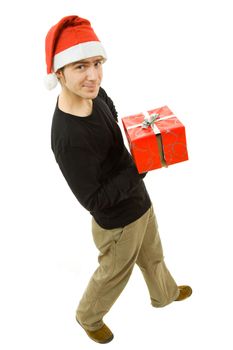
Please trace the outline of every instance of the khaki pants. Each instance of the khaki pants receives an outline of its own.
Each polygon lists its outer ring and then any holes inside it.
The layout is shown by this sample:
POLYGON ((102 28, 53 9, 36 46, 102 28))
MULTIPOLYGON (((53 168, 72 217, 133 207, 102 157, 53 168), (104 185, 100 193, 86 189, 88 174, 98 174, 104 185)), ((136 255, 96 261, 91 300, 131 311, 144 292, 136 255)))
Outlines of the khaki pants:
POLYGON ((163 252, 159 235, 157 222, 152 205, 148 211, 137 220, 123 227, 107 230, 99 226, 92 217, 92 229, 94 241, 100 253, 98 258, 99 266, 92 276, 76 311, 76 317, 84 328, 91 331, 97 330, 102 327, 104 315, 108 312, 123 290, 129 279, 136 262, 141 270, 149 291, 152 305, 156 307, 162 307, 169 304, 177 298, 179 294, 178 288, 175 282, 167 268, 164 261, 163 252))

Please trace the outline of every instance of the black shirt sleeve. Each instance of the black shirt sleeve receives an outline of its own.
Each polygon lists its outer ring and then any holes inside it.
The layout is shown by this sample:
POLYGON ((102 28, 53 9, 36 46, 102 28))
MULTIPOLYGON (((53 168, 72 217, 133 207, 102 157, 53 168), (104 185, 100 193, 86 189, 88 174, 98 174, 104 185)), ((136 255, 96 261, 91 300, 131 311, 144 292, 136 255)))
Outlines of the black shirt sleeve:
POLYGON ((115 120, 118 122, 118 114, 116 110, 115 106, 112 100, 107 94, 105 90, 101 87, 100 87, 98 96, 102 98, 108 106, 115 120))
MULTIPOLYGON (((100 87, 98 96, 102 98, 108 106, 113 115, 115 120, 118 122, 118 114, 116 110, 115 106, 112 100, 107 94, 105 90, 101 87, 100 87)), ((146 172, 139 174, 140 177, 143 178, 146 176, 147 172, 146 172)))
POLYGON ((94 154, 88 153, 80 147, 71 147, 57 156, 57 161, 62 172, 69 186, 77 199, 83 207, 90 211, 96 211, 106 209, 112 207, 125 199, 129 198, 130 194, 142 180, 135 166, 133 165, 119 171, 103 181, 101 181, 101 165, 94 154))

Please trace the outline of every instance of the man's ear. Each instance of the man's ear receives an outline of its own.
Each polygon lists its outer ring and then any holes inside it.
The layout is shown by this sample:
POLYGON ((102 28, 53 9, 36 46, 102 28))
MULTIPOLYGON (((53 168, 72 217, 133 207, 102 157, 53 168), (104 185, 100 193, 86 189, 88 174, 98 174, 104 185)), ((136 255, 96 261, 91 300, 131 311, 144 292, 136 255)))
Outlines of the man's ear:
POLYGON ((62 76, 62 72, 63 74, 62 69, 58 69, 55 74, 56 74, 56 75, 59 80, 62 76))
POLYGON ((61 68, 57 70, 56 73, 55 73, 58 80, 61 85, 63 85, 64 81, 65 83, 64 71, 63 73, 63 68, 61 68))

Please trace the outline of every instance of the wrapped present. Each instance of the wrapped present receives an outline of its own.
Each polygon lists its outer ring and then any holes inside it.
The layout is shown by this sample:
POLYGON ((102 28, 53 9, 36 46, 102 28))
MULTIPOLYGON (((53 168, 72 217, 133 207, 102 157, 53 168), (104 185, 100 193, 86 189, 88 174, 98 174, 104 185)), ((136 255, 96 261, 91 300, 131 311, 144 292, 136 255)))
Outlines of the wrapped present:
POLYGON ((146 112, 121 118, 129 145, 131 153, 137 167, 139 173, 147 172, 151 170, 163 167, 167 167, 170 165, 188 160, 188 156, 185 131, 185 127, 184 126, 167 106, 163 106, 146 112))

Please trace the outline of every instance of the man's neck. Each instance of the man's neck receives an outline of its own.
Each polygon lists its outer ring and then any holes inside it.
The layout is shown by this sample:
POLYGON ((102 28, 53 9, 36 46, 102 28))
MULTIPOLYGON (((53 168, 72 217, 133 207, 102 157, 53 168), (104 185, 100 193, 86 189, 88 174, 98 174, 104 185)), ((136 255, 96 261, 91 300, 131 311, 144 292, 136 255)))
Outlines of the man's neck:
POLYGON ((92 100, 83 98, 74 94, 67 93, 65 90, 62 90, 60 96, 59 94, 59 99, 58 104, 60 109, 65 112, 71 114, 83 117, 90 115, 92 111, 92 100))

